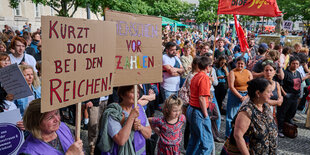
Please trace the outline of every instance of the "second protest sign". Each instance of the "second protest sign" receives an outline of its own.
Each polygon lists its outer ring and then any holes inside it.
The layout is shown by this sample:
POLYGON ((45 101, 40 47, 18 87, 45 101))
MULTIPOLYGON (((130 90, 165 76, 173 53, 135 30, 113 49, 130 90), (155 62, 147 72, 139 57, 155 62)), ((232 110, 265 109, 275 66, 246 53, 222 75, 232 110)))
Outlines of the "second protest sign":
POLYGON ((105 17, 107 21, 112 21, 116 22, 116 48, 115 65, 114 63, 115 71, 115 76, 113 85, 118 86, 138 84, 162 82, 162 50, 161 39, 162 33, 161 18, 152 16, 146 16, 109 10, 105 12, 105 17))

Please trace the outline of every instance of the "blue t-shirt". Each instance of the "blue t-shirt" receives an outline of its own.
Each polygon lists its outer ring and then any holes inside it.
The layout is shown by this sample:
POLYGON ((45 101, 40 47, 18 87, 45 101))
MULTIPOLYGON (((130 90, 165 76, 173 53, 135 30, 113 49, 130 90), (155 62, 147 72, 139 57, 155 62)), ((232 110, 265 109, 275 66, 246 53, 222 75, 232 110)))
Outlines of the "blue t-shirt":
MULTIPOLYGON (((246 58, 246 62, 248 62, 249 56, 247 52, 246 52, 243 57, 245 60, 246 58)), ((239 53, 235 53, 234 56, 236 58, 240 57, 242 54, 242 52, 237 52, 239 53)))
MULTIPOLYGON (((224 76, 226 76, 225 71, 221 66, 220 68, 216 68, 216 71, 217 77, 224 76)), ((221 83, 226 83, 226 78, 222 78, 224 79, 218 79, 218 82, 221 83)), ((228 72, 229 72, 228 68, 226 67, 228 72)))

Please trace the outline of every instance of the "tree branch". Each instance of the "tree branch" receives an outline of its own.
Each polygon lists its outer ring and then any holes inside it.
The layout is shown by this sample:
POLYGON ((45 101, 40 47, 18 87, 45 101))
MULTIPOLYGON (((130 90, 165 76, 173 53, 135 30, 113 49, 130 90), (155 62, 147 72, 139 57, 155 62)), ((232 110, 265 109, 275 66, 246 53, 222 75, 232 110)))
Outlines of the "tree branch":
POLYGON ((71 4, 68 8, 69 11, 75 4, 76 2, 76 0, 73 0, 71 4))
POLYGON ((74 10, 70 16, 70 17, 74 17, 73 16, 77 10, 78 6, 79 5, 75 5, 74 10))
POLYGON ((49 6, 59 14, 60 11, 52 5, 49 6))

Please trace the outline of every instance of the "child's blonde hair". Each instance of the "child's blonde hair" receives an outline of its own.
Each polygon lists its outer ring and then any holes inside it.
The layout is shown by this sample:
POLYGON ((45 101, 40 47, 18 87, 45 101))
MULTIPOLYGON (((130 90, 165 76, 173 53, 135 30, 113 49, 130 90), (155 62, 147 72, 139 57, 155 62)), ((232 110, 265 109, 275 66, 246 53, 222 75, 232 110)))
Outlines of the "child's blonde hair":
POLYGON ((172 109, 172 108, 174 105, 179 106, 181 106, 182 108, 183 103, 181 99, 176 96, 178 95, 173 94, 169 96, 170 97, 166 99, 164 104, 163 111, 164 118, 168 118, 172 109))

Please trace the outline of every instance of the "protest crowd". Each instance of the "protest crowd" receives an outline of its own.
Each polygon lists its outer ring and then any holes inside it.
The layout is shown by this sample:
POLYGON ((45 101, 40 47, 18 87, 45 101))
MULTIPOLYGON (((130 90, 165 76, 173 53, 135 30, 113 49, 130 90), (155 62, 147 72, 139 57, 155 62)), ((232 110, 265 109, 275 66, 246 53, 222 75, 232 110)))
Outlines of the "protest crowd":
MULTIPOLYGON (((183 140, 186 154, 215 154, 215 142, 224 144, 221 154, 277 154, 278 138, 292 137, 291 133, 295 126, 294 117, 298 109, 306 113, 309 109, 310 75, 309 60, 310 33, 302 32, 296 35, 303 37, 303 42, 288 47, 284 41, 288 32, 282 31, 283 38, 279 44, 272 42, 268 44, 256 42, 257 34, 262 31, 245 31, 245 37, 249 46, 242 52, 238 38, 232 37, 233 29, 228 29, 224 36, 211 30, 202 32, 194 29, 188 29, 173 31, 169 25, 163 27, 162 36, 162 65, 163 83, 138 84, 138 106, 134 108, 134 86, 122 86, 113 88, 113 94, 89 100, 82 103, 82 130, 88 130, 88 144, 84 143, 80 140, 74 141, 72 134, 66 124, 75 125, 75 104, 65 108, 44 113, 40 113, 41 101, 41 62, 42 44, 40 28, 34 33, 31 29, 31 24, 26 23, 21 31, 11 29, 9 25, 5 25, 0 34, 0 69, 16 63, 23 75, 33 95, 16 100, 0 86, 0 111, 5 112, 19 108, 22 117, 21 121, 17 122, 17 127, 24 132, 25 141, 18 152, 18 154, 45 154, 84 154, 83 145, 89 147, 91 154, 156 154, 180 154, 181 141, 183 140), (221 137, 220 130, 221 122, 223 118, 226 123, 225 137, 221 137), (160 111, 161 115, 155 117, 155 111, 160 111)), ((310 129, 310 111, 304 126, 310 129)))

